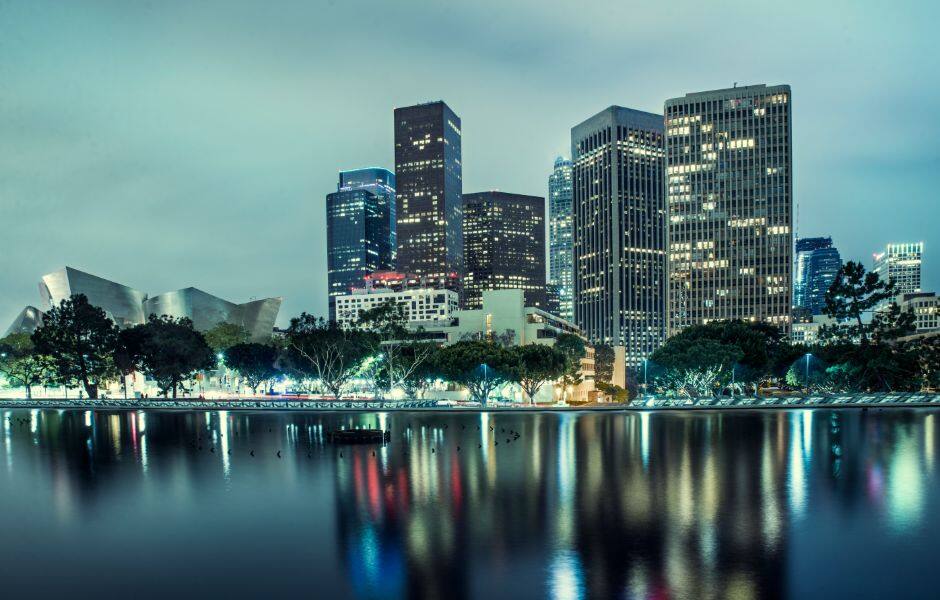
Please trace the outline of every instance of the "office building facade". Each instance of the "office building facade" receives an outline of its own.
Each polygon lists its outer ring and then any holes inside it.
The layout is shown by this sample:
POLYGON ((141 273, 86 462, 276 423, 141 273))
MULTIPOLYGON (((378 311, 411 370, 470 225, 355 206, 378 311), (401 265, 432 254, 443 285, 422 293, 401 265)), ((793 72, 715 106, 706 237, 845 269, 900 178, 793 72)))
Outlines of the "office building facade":
POLYGON ((510 289, 523 289, 527 305, 543 308, 547 307, 545 256, 545 199, 540 197, 494 191, 463 195, 463 217, 465 274, 463 281, 463 306, 469 309, 480 308, 483 290, 510 289))
POLYGON ((736 319, 765 322, 789 332, 792 298, 792 215, 791 95, 789 86, 759 85, 688 94, 665 102, 669 263, 669 327, 670 335, 690 326, 716 320, 736 319))
POLYGON ((832 246, 831 237, 816 237, 814 238, 801 238, 796 241, 796 255, 794 273, 793 306, 807 309, 811 315, 821 315, 825 309, 825 295, 843 265, 838 249, 832 246))
POLYGON ((463 273, 461 131, 461 119, 442 101, 394 109, 395 167, 397 186, 397 241, 398 245, 397 268, 402 271, 435 279, 454 277, 447 280, 457 282, 463 273))
POLYGON ((395 175, 386 169, 378 168, 367 168, 340 172, 337 191, 326 196, 328 283, 330 319, 335 319, 334 298, 361 284, 363 277, 371 272, 394 269, 396 256, 396 218, 395 175))
POLYGON ((549 282, 557 290, 558 304, 558 316, 568 320, 573 320, 573 306, 572 217, 572 161, 559 156, 555 161, 553 171, 549 178, 548 185, 549 195, 548 199, 549 209, 549 282))
POLYGON ((882 280, 895 283, 895 294, 914 294, 922 291, 921 284, 921 270, 924 245, 922 241, 914 243, 888 243, 883 251, 875 254, 873 271, 879 274, 882 280))
POLYGON ((665 337, 666 285, 664 179, 665 168, 663 119, 661 115, 613 106, 572 128, 572 219, 573 241, 574 321, 592 342, 626 347, 626 364, 636 367, 660 346, 665 337))

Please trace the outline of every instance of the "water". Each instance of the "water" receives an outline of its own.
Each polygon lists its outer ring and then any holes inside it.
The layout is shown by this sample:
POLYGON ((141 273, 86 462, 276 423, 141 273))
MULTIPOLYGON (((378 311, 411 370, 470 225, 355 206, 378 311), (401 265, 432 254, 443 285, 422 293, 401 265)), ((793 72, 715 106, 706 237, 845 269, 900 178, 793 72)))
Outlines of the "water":
POLYGON ((931 583, 940 544, 940 484, 937 477, 938 409, 644 413, 382 413, 374 414, 308 413, 4 411, 0 449, 0 581, 4 597, 120 597, 515 598, 831 598, 936 597, 931 583), (391 428, 394 440, 386 447, 335 447, 323 441, 330 429, 377 424, 391 428))

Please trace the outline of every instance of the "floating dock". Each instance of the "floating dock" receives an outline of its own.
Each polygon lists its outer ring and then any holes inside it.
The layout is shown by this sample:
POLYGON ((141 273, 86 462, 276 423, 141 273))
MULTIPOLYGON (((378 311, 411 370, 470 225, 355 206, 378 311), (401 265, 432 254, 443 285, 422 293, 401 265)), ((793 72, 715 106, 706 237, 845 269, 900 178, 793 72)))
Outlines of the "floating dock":
POLYGON ((390 431, 378 429, 349 429, 329 432, 327 436, 328 441, 336 443, 354 444, 363 443, 385 443, 390 441, 390 431))

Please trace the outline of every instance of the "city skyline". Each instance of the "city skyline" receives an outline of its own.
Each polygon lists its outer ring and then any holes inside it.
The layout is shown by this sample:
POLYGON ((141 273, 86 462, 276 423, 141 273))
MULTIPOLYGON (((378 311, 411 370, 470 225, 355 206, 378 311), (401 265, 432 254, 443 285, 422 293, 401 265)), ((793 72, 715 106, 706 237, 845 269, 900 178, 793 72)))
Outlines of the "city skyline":
MULTIPOLYGON (((937 289, 940 278, 932 250, 938 243, 930 175, 937 162, 936 150, 923 142, 934 138, 934 94, 921 95, 912 76, 922 65, 931 5, 895 9, 891 21, 875 10, 853 12, 844 32, 782 14, 775 23, 781 34, 799 35, 803 46, 791 53, 759 49, 759 15, 741 17, 741 43, 754 42, 753 55, 710 68, 684 64, 675 51, 650 52, 649 40, 601 42, 586 39, 586 22, 599 16, 593 8, 582 15, 509 7, 502 23, 466 8, 428 9, 407 31, 438 19, 443 29, 409 49, 379 54, 372 50, 330 60, 317 50, 341 39, 327 23, 358 12, 347 7, 294 7, 291 20, 281 15, 262 19, 271 31, 252 46, 257 52, 224 58, 215 51, 240 52, 224 43, 228 36, 239 39, 258 15, 250 7, 230 3, 219 19, 216 7, 178 7, 159 12, 139 7, 90 7, 81 14, 64 8, 12 2, 0 9, 8 51, 0 59, 12 91, 1 101, 0 220, 15 224, 0 260, 0 323, 9 323, 35 294, 31 276, 67 263, 120 280, 146 279, 159 288, 197 282, 230 297, 248 300, 256 293, 284 295, 283 316, 306 310, 326 315, 326 257, 323 203, 338 170, 373 165, 393 169, 392 109, 442 97, 464 121, 464 189, 500 189, 544 197, 552 159, 567 152, 568 130, 585 117, 615 103, 659 113, 666 98, 739 84, 784 81, 794 88, 794 235, 831 236, 846 258, 871 266, 871 252, 893 241, 925 241, 924 290, 937 289), (345 71, 338 83, 351 83, 355 65, 369 58, 389 61, 382 93, 321 99, 323 85, 345 71), (599 75, 621 64, 613 58, 580 70, 584 57, 603 47, 624 54, 641 42, 649 57, 648 65, 629 66, 621 83, 599 75), (861 82, 857 55, 878 56, 876 61, 858 61, 877 74, 878 84, 861 82), (421 80, 420 75, 446 62, 459 66, 451 72, 421 80), (815 52, 825 48, 832 69, 817 74, 815 52), (250 282, 234 276, 231 263, 260 274, 250 282), (572 76, 572 86, 557 86, 558 61, 572 76), (557 33, 571 29, 577 39, 553 49, 557 33), (895 146, 874 146, 866 140, 889 133, 895 146), (504 94, 492 95, 478 78, 507 87, 504 94), (496 40, 491 47, 479 49, 475 32, 496 40), (429 43, 442 49, 439 56, 418 52, 429 43), (890 205, 890 221, 871 217, 890 205), (895 108, 918 95, 910 112, 895 108), (104 54, 114 56, 103 70, 96 65, 104 54), (243 70, 230 67, 239 57, 247 60, 243 70), (509 77, 521 69, 528 74, 518 82, 509 77), (167 35, 180 49, 164 50, 167 35), (530 27, 519 33, 524 17, 530 27)), ((654 25, 701 43, 701 63, 721 64, 735 54, 687 26, 669 26, 659 8, 639 12, 636 29, 654 25)), ((705 24, 727 17, 722 9, 701 17, 705 24)), ((380 11, 367 17, 381 23, 393 16, 380 11)), ((613 17, 626 8, 606 7, 613 17)))

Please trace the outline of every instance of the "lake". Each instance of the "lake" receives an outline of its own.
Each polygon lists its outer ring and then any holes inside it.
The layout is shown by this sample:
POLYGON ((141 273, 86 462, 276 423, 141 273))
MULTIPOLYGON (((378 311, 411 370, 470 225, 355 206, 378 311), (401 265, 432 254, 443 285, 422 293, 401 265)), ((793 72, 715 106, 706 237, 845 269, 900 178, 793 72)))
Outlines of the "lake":
POLYGON ((0 474, 0 584, 4 597, 131 598, 203 597, 424 598, 897 598, 937 596, 931 583, 940 545, 940 485, 937 468, 939 410, 930 409, 657 412, 326 413, 3 410, 0 474), (387 446, 334 446, 325 440, 331 429, 377 425, 392 430, 387 446))

